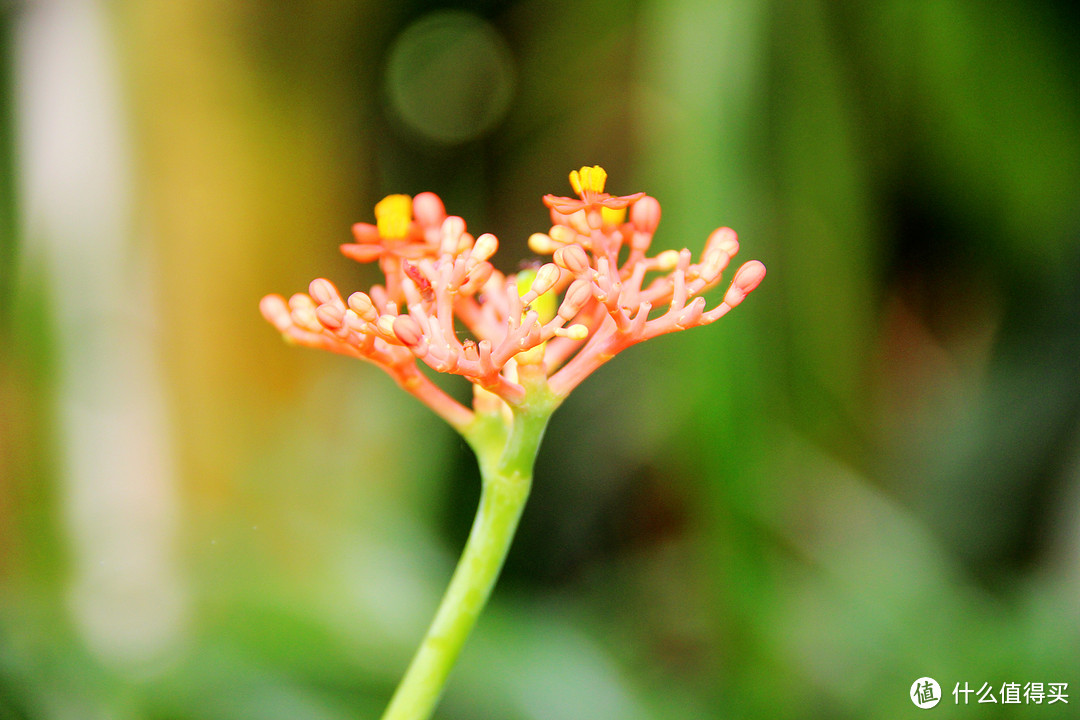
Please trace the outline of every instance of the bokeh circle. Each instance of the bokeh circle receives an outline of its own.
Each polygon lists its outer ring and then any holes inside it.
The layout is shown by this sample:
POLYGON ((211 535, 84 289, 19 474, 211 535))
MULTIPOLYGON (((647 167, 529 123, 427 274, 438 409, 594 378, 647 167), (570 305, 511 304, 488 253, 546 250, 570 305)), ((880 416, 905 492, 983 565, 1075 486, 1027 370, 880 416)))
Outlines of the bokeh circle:
POLYGON ((505 40, 492 25, 476 15, 461 11, 438 11, 426 15, 406 28, 394 41, 389 51, 385 80, 388 101, 398 120, 423 137, 441 144, 459 144, 479 137, 496 125, 504 116, 514 95, 516 73, 514 59, 505 40))

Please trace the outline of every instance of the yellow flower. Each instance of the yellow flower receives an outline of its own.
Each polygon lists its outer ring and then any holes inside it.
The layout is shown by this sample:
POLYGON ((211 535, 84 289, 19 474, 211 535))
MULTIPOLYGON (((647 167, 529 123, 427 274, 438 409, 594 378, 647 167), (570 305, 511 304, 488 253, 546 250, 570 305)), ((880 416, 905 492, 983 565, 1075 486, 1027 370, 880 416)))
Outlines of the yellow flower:
POLYGON ((376 204, 374 211, 379 235, 385 240, 402 240, 408 235, 412 221, 412 199, 409 195, 401 194, 394 194, 386 197, 376 204))
MULTIPOLYGON (((638 193, 626 196, 613 196, 604 192, 607 176, 606 170, 597 165, 593 166, 584 166, 579 170, 572 171, 569 177, 571 186, 580 199, 549 195, 544 196, 543 201, 547 206, 564 215, 570 215, 579 210, 607 209, 611 211, 621 211, 646 194, 638 193)), ((619 216, 607 214, 604 221, 613 220, 612 224, 618 224, 619 216)))

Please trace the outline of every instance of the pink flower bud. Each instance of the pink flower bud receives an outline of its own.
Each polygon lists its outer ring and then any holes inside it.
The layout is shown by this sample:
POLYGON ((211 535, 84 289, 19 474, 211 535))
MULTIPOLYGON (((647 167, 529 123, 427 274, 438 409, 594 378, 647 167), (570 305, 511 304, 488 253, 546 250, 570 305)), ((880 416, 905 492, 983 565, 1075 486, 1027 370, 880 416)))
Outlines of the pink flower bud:
POLYGON ((700 276, 708 283, 712 283, 717 281, 723 271, 727 267, 730 257, 724 253, 714 249, 706 254, 700 267, 700 276))
POLYGON ((331 281, 323 278, 317 278, 310 283, 309 288, 309 293, 312 299, 319 305, 335 303, 342 304, 342 300, 336 288, 331 281))
POLYGON ((367 324, 354 310, 350 309, 345 311, 344 318, 344 326, 349 330, 358 334, 366 334, 368 329, 367 324))
POLYGON ((651 235, 656 232, 661 216, 661 209, 657 200, 650 196, 645 196, 635 202, 630 209, 630 219, 636 231, 651 235))
POLYGON ((488 260, 498 250, 498 240, 492 233, 485 233, 477 238, 471 253, 471 259, 476 262, 480 262, 488 260))
POLYGON ((558 266, 552 263, 547 263, 540 267, 530 289, 538 296, 542 295, 550 290, 558 281, 560 277, 560 270, 558 266))
POLYGON ((555 251, 553 258, 556 264, 572 273, 576 276, 581 275, 589 270, 591 266, 585 250, 578 245, 574 244, 562 247, 555 251))
POLYGON ((346 310, 343 306, 335 304, 324 304, 317 307, 315 311, 316 316, 322 326, 332 331, 340 329, 344 324, 344 318, 346 310))
POLYGON ((417 195, 413 200, 413 215, 417 222, 425 228, 439 227, 446 217, 444 205, 438 196, 430 192, 425 192, 417 195))
POLYGON ((263 297, 260 303, 260 311, 265 319, 271 323, 278 331, 284 332, 291 326, 291 319, 288 307, 284 299, 281 295, 274 294, 263 297))
POLYGON ((323 326, 319 321, 315 311, 312 307, 294 307, 291 312, 292 322, 300 328, 308 331, 317 333, 323 331, 323 326))
POLYGON ((288 305, 291 310, 306 309, 314 310, 315 304, 311 298, 307 295, 302 293, 295 293, 289 298, 288 305))
MULTIPOLYGON (((577 233, 587 236, 591 235, 593 230, 589 222, 589 216, 586 210, 582 209, 574 212, 566 218, 566 225, 560 225, 560 227, 567 227, 573 230, 577 233)), ((597 217, 598 221, 602 222, 602 218, 597 217)))
POLYGON ((528 239, 528 246, 534 253, 542 255, 550 254, 560 246, 549 235, 542 233, 532 233, 528 239))
POLYGON ((461 243, 461 239, 466 227, 464 220, 456 216, 449 216, 442 222, 440 251, 444 254, 455 255, 461 243))
POLYGON ((375 324, 376 329, 385 339, 392 339, 396 337, 393 326, 394 322, 398 316, 396 315, 384 314, 379 316, 375 324))
POLYGON ((557 225, 552 227, 549 234, 552 240, 560 244, 568 244, 573 243, 577 240, 578 234, 574 229, 563 225, 557 225))
POLYGON ((574 324, 564 328, 558 328, 554 330, 555 335, 578 341, 586 339, 589 335, 589 331, 588 327, 582 324, 574 324))
POLYGON ((738 253, 739 245, 736 232, 730 228, 722 227, 711 233, 707 241, 705 249, 705 256, 711 252, 718 251, 732 257, 738 253))
POLYGON ((764 279, 766 272, 765 266, 757 260, 748 262, 739 268, 731 285, 724 297, 724 303, 730 307, 734 308, 764 279))
POLYGON ((558 311, 558 315, 565 320, 569 321, 573 319, 589 301, 593 295, 592 284, 590 280, 584 279, 576 279, 569 287, 566 292, 562 303, 558 311))
POLYGON ((348 302, 349 306, 359 317, 368 322, 373 323, 378 320, 379 315, 370 297, 365 292, 356 292, 349 296, 348 302))
POLYGON ((402 343, 409 347, 417 346, 423 337, 423 334, 418 322, 408 315, 400 315, 393 319, 393 332, 402 343))
POLYGON ((655 259, 656 263, 657 269, 661 271, 669 271, 675 268, 679 261, 680 255, 678 251, 672 250, 665 250, 657 255, 655 259))

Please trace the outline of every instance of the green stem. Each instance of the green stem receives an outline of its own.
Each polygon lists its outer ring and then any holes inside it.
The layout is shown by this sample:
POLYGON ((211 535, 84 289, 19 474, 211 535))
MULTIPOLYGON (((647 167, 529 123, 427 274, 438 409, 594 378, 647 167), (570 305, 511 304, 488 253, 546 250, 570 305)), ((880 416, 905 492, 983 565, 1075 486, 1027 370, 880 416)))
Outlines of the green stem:
POLYGON ((448 676, 491 593, 509 549, 530 490, 533 464, 548 419, 556 403, 548 401, 550 397, 541 393, 540 401, 523 410, 516 411, 509 430, 499 416, 478 416, 473 426, 466 430, 465 437, 477 454, 482 480, 482 492, 478 510, 465 548, 431 625, 383 716, 383 720, 425 720, 432 715, 441 695, 448 676))

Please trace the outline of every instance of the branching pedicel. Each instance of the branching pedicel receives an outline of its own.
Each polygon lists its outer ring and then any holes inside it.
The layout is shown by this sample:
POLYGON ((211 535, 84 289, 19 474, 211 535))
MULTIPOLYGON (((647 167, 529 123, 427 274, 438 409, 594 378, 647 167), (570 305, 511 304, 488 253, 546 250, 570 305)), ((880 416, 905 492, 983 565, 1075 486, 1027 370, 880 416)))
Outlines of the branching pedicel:
POLYGON ((387 282, 343 299, 330 280, 314 279, 307 294, 265 296, 260 305, 261 313, 290 341, 372 361, 454 427, 477 453, 483 486, 479 509, 465 550, 429 631, 384 715, 384 720, 417 720, 432 715, 448 674, 494 585, 529 491, 536 452, 551 413, 584 378, 623 349, 656 336, 714 322, 738 305, 765 277, 765 266, 754 260, 739 267, 721 303, 710 309, 701 294, 717 284, 739 246, 734 230, 722 227, 711 234, 697 264, 688 249, 646 255, 660 219, 660 203, 643 193, 617 197, 604 192, 606 172, 595 165, 569 173, 577 198, 544 196, 553 223, 548 233, 531 235, 529 248, 554 260, 537 268, 506 277, 489 263, 499 243, 491 233, 472 237, 460 217, 447 216, 441 200, 432 193, 389 196, 375 206, 376 224, 358 223, 352 228, 357 242, 340 246, 345 255, 360 262, 378 261, 387 282), (417 359, 438 372, 462 375, 474 385, 471 409, 449 396, 419 371, 417 359))

